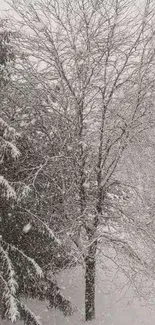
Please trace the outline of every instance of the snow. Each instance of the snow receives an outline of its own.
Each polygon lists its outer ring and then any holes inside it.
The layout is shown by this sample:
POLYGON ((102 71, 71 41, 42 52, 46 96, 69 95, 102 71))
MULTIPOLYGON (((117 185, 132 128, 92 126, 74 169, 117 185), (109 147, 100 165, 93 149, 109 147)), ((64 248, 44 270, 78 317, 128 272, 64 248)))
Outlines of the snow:
POLYGON ((28 233, 30 230, 32 226, 31 223, 26 224, 23 228, 23 232, 25 233, 28 233))
POLYGON ((35 271, 39 277, 43 277, 43 273, 41 268, 40 267, 35 261, 35 260, 29 257, 24 254, 29 262, 34 266, 35 270, 35 271))
POLYGON ((12 322, 16 322, 19 316, 19 313, 17 308, 17 304, 16 300, 13 295, 8 294, 8 301, 9 309, 8 316, 10 320, 11 318, 12 322))
POLYGON ((5 140, 5 142, 6 148, 7 146, 11 148, 11 154, 14 159, 18 158, 20 155, 20 151, 18 149, 12 142, 8 141, 5 140))
POLYGON ((15 246, 11 244, 8 245, 10 246, 12 250, 16 251, 21 255, 31 264, 32 264, 35 270, 35 271, 39 277, 43 277, 43 273, 41 268, 36 261, 32 258, 26 255, 23 251, 19 249, 15 246))
MULTIPOLYGON (((115 282, 112 275, 107 277, 107 273, 103 266, 99 265, 97 270, 96 289, 96 319, 88 324, 91 325, 152 325, 155 321, 155 307, 142 307, 138 301, 134 299, 134 295, 131 289, 126 290, 124 283, 125 279, 123 275, 117 276, 115 282)), ((63 316, 62 312, 55 310, 48 310, 46 302, 41 302, 32 300, 23 302, 29 306, 37 316, 42 325, 86 325, 84 318, 84 273, 82 268, 78 266, 77 268, 63 272, 59 277, 59 283, 62 291, 67 298, 71 297, 72 304, 77 307, 77 311, 72 316, 66 317, 63 316)), ((7 321, 2 321, 1 325, 11 325, 11 323, 7 321)), ((22 323, 18 321, 17 325, 21 325, 22 323)))
POLYGON ((4 187, 5 191, 6 198, 9 200, 10 198, 15 199, 16 199, 16 193, 14 189, 5 178, 1 175, 0 176, 0 185, 4 187))
MULTIPOLYGON (((6 270, 8 278, 8 282, 5 285, 5 291, 4 295, 5 297, 8 310, 8 315, 9 319, 13 322, 17 320, 19 315, 17 304, 17 302, 14 296, 16 293, 18 286, 18 285, 15 278, 15 274, 12 263, 10 259, 6 250, 5 251, 1 245, 0 248, 0 252, 2 253, 3 259, 6 263, 6 270)), ((5 281, 3 277, 3 275, 1 275, 2 280, 5 284, 5 281)))

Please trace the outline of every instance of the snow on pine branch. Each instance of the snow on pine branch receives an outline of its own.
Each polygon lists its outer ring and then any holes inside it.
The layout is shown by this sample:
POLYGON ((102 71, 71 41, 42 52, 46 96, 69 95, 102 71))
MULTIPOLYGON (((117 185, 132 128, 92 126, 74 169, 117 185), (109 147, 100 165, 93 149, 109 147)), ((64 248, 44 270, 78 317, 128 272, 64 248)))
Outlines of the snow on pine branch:
POLYGON ((19 150, 15 144, 15 140, 20 137, 20 134, 16 132, 16 130, 12 127, 10 127, 1 117, 0 119, 0 123, 1 137, 0 137, 2 142, 2 146, 1 150, 10 149, 10 152, 13 159, 15 159, 19 157, 20 156, 20 152, 19 150))
POLYGON ((1 175, 0 176, 0 187, 1 185, 3 189, 4 187, 5 193, 5 195, 8 200, 11 199, 16 199, 17 197, 16 198, 16 193, 14 189, 5 178, 1 175))
MULTIPOLYGON (((35 260, 29 257, 22 252, 22 254, 33 266, 36 272, 39 277, 43 277, 43 272, 41 268, 38 264, 39 263, 35 262, 35 260)), ((21 251, 20 252, 21 254, 21 251)))
POLYGON ((33 218, 37 219, 39 223, 41 223, 43 226, 47 231, 51 239, 55 241, 57 244, 61 245, 61 242, 57 237, 49 226, 42 220, 37 216, 30 211, 26 209, 23 210, 32 216, 32 218, 33 218))
POLYGON ((9 289, 9 287, 5 287, 5 291, 4 295, 5 297, 7 310, 5 315, 5 317, 7 313, 7 317, 12 321, 10 322, 16 322, 20 317, 20 313, 19 313, 17 300, 11 293, 9 289))
POLYGON ((18 287, 18 284, 15 278, 15 272, 10 258, 9 257, 8 252, 6 250, 5 251, 1 245, 0 247, 0 251, 7 265, 8 275, 9 276, 8 285, 10 289, 11 294, 15 295, 18 287))
POLYGON ((14 140, 19 137, 20 137, 20 134, 17 132, 16 131, 13 127, 10 127, 1 117, 0 119, 0 128, 1 128, 3 132, 3 136, 6 140, 10 139, 14 140))
POLYGON ((33 324, 31 325, 42 325, 39 321, 37 316, 24 304, 20 301, 19 302, 19 303, 21 311, 21 318, 25 321, 23 322, 27 325, 33 324))
POLYGON ((14 245, 7 243, 2 239, 3 242, 9 246, 12 250, 12 251, 16 251, 17 252, 21 255, 32 265, 33 265, 34 269, 35 269, 36 273, 39 277, 43 277, 43 272, 41 268, 38 264, 34 259, 28 256, 21 250, 14 246, 14 245))
POLYGON ((17 300, 11 293, 7 282, 2 275, 0 271, 0 279, 1 279, 3 283, 5 288, 4 290, 3 297, 6 301, 7 311, 5 314, 6 317, 6 313, 9 319, 13 322, 16 322, 17 320, 20 316, 18 309, 17 302, 17 300))
POLYGON ((13 322, 17 320, 19 318, 20 314, 19 315, 17 300, 15 296, 18 288, 18 284, 15 278, 15 272, 10 258, 9 257, 8 253, 0 244, 0 251, 2 260, 5 262, 7 271, 6 272, 6 276, 8 277, 7 282, 1 275, 1 279, 2 279, 5 286, 4 294, 3 295, 7 309, 6 313, 7 313, 8 318, 13 322))
POLYGON ((6 149, 7 147, 11 149, 11 155, 13 159, 17 159, 20 155, 20 152, 14 143, 10 141, 8 141, 4 139, 3 138, 4 142, 4 145, 6 149))

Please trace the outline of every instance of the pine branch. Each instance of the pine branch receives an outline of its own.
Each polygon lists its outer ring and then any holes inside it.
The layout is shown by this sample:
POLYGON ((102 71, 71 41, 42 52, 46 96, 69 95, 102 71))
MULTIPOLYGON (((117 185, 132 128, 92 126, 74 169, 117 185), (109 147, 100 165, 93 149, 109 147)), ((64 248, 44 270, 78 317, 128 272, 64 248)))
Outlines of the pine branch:
POLYGON ((17 252, 25 258, 28 262, 32 264, 36 272, 39 277, 43 277, 43 275, 44 277, 43 272, 41 268, 38 264, 34 259, 28 256, 21 250, 16 247, 12 244, 7 243, 7 242, 2 239, 1 239, 3 243, 10 247, 12 251, 16 251, 17 252))
POLYGON ((14 199, 15 201, 16 197, 16 193, 14 189, 5 178, 1 175, 0 176, 0 184, 5 190, 5 195, 7 199, 7 200, 12 199, 14 199))
POLYGON ((38 222, 42 224, 47 231, 51 239, 55 241, 57 244, 61 245, 61 242, 56 236, 50 227, 42 220, 35 214, 30 211, 26 209, 22 209, 33 217, 32 218, 36 219, 38 222))
POLYGON ((4 261, 6 265, 6 275, 8 278, 8 280, 5 280, 3 275, 1 273, 0 275, 2 282, 3 280, 4 288, 3 296, 2 300, 4 304, 5 308, 5 310, 4 317, 8 316, 8 317, 12 322, 16 321, 19 317, 19 313, 18 308, 16 296, 18 287, 18 284, 15 278, 16 274, 15 273, 14 268, 10 259, 7 251, 3 249, 3 248, 0 244, 0 251, 2 259, 2 261, 4 261))
POLYGON ((21 318, 24 322, 27 325, 42 325, 37 318, 37 316, 24 304, 20 301, 18 301, 19 305, 19 307, 21 318))

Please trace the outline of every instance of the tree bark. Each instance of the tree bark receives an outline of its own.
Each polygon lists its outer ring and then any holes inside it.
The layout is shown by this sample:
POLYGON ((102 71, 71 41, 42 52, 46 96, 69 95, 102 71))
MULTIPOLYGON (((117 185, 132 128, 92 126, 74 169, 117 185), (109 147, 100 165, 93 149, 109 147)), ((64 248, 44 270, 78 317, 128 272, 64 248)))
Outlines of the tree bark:
POLYGON ((96 255, 97 241, 96 241, 92 243, 90 247, 87 255, 85 259, 85 320, 88 321, 93 320, 95 317, 95 273, 96 255))

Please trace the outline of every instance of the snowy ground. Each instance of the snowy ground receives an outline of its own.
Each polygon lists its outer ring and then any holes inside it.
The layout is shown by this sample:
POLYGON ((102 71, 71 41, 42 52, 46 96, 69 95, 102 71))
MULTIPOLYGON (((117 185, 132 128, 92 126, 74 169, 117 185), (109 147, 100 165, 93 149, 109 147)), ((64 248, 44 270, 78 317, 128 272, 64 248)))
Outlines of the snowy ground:
MULTIPOLYGON (((90 323, 93 325, 151 325, 155 323, 155 308, 144 307, 140 306, 140 303, 133 298, 133 293, 131 289, 127 290, 124 277, 122 275, 116 276, 109 276, 109 270, 107 275, 105 269, 100 268, 97 273, 96 298, 96 320, 90 323)), ((72 317, 64 317, 60 311, 55 310, 49 311, 45 302, 29 301, 27 303, 33 310, 36 314, 42 325, 80 325, 85 324, 84 319, 84 277, 82 268, 78 267, 75 269, 63 272, 59 279, 60 285, 65 294, 68 298, 71 297, 73 304, 77 306, 77 311, 72 317)), ((5 321, 1 321, 0 325, 10 325, 10 323, 5 321)), ((22 325, 19 321, 17 325, 22 325)))

